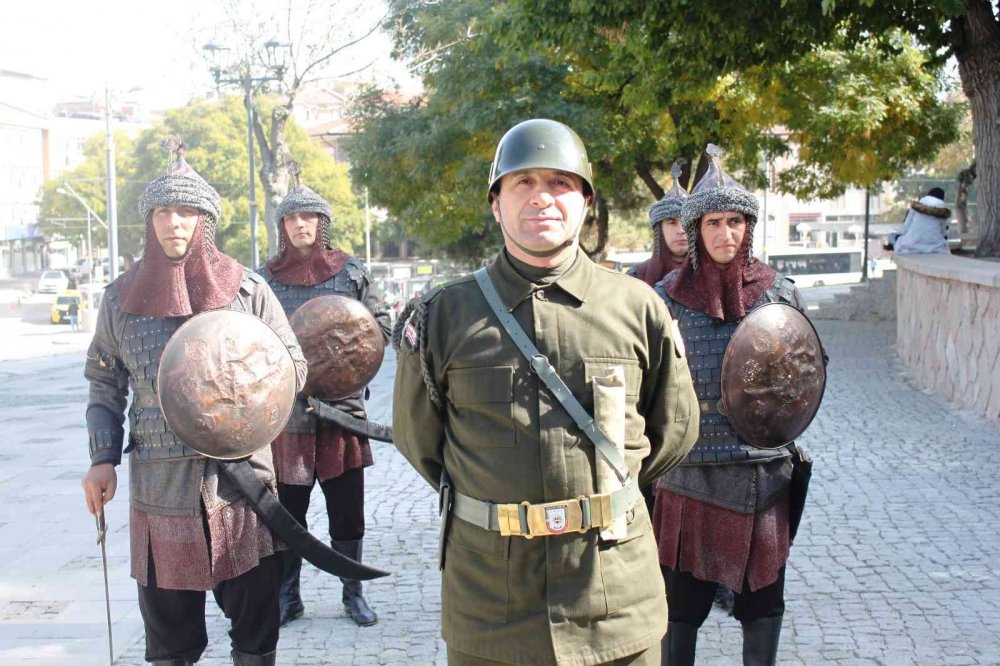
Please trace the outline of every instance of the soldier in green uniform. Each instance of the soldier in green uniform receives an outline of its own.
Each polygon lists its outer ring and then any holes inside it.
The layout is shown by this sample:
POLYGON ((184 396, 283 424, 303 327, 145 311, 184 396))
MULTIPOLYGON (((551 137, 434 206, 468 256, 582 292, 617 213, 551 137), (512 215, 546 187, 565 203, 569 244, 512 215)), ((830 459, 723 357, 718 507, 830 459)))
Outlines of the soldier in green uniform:
POLYGON ((571 128, 555 121, 538 119, 517 124, 501 138, 490 174, 488 199, 506 244, 488 268, 433 290, 402 312, 392 337, 398 352, 393 421, 396 447, 444 499, 442 538, 442 624, 450 665, 657 664, 667 611, 648 512, 637 489, 680 463, 697 438, 697 401, 679 339, 663 302, 642 282, 597 266, 579 249, 578 236, 594 193, 591 170, 582 141, 571 128), (513 340, 512 327, 520 328, 534 354, 513 340), (487 301, 484 280, 495 288, 497 309, 487 301), (553 373, 564 381, 564 389, 551 389, 553 373), (598 427, 586 423, 599 403, 598 427))

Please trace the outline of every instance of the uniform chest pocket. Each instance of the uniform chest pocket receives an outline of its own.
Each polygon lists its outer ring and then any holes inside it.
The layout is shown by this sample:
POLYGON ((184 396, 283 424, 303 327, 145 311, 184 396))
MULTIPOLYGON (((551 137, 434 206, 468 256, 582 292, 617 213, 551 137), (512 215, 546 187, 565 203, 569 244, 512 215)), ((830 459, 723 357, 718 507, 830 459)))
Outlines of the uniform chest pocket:
POLYGON ((584 360, 584 397, 583 404, 589 413, 593 414, 594 405, 592 381, 594 377, 606 375, 609 369, 615 366, 621 366, 624 371, 626 385, 625 438, 627 442, 635 442, 642 437, 644 429, 644 420, 640 417, 636 408, 642 380, 642 371, 637 359, 588 358, 584 360))
POLYGON ((447 373, 447 397, 451 407, 451 413, 448 420, 452 433, 456 440, 467 446, 502 447, 513 447, 515 443, 515 430, 513 416, 513 382, 514 370, 512 366, 494 366, 450 369, 447 373))

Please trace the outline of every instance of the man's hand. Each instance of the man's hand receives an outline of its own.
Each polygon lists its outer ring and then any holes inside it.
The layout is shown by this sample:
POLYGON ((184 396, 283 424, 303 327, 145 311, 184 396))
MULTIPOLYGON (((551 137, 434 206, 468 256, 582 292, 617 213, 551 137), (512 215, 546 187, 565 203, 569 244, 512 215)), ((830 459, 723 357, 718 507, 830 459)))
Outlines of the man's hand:
POLYGON ((114 497, 117 486, 117 474, 113 464, 107 463, 93 466, 89 468, 81 482, 84 490, 88 511, 95 516, 103 511, 103 506, 109 502, 114 497))

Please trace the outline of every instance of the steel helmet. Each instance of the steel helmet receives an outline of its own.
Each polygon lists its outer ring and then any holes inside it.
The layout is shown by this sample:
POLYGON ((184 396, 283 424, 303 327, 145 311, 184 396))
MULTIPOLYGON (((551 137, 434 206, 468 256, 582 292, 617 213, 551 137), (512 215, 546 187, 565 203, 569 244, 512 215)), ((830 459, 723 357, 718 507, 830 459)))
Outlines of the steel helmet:
POLYGON ((499 181, 506 174, 530 168, 542 168, 555 169, 577 175, 584 180, 586 194, 593 197, 594 191, 592 171, 583 142, 573 129, 562 123, 548 119, 531 119, 518 124, 506 132, 499 142, 494 160, 491 165, 489 177, 488 200, 490 204, 499 188, 499 181))

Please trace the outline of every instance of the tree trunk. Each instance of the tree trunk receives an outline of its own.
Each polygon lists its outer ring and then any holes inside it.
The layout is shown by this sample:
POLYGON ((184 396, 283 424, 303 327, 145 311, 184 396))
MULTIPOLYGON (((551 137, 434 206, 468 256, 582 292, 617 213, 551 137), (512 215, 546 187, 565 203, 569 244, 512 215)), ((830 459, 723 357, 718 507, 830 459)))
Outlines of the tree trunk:
POLYGON ((978 217, 980 233, 976 256, 1000 256, 1000 24, 994 15, 990 0, 965 0, 966 13, 956 20, 956 57, 963 89, 969 100, 973 124, 973 137, 976 155, 978 190, 978 217))
POLYGON ((967 168, 960 171, 956 179, 956 190, 957 188, 955 211, 958 222, 960 234, 968 234, 970 231, 970 222, 967 207, 969 192, 972 184, 976 178, 976 163, 974 159, 972 164, 967 168))
POLYGON ((259 108, 255 114, 255 134, 261 155, 259 175, 264 193, 264 210, 263 223, 267 228, 267 257, 272 257, 277 253, 278 241, 278 228, 273 216, 275 208, 288 193, 290 177, 288 166, 290 155, 284 136, 285 127, 291 110, 284 106, 277 106, 272 111, 269 132, 265 133, 259 108))
POLYGON ((606 200, 598 194, 595 198, 595 203, 593 212, 588 218, 587 225, 596 224, 597 230, 597 242, 594 248, 585 248, 581 242, 580 247, 590 258, 596 262, 602 261, 606 251, 609 238, 609 213, 606 200))

